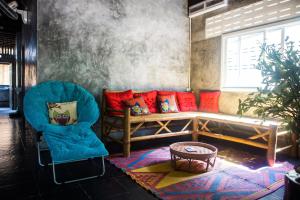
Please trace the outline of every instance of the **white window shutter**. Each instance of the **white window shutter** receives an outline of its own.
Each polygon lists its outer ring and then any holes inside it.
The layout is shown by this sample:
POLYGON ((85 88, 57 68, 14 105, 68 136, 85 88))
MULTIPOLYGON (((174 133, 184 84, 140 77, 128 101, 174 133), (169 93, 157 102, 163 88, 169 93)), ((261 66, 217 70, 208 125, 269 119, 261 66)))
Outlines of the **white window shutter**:
POLYGON ((264 0, 246 6, 223 13, 206 19, 205 30, 205 34, 206 38, 216 37, 224 33, 226 33, 260 25, 267 24, 281 20, 289 19, 294 18, 300 15, 300 0, 264 0))

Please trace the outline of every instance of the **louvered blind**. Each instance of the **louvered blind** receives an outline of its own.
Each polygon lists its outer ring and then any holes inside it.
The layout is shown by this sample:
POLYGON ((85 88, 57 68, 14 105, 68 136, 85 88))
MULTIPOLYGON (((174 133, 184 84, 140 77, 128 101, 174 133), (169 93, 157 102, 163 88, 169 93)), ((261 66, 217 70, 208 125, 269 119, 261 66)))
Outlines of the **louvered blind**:
POLYGON ((215 37, 225 33, 256 26, 270 23, 299 16, 300 16, 300 0, 264 0, 243 7, 220 14, 206 19, 205 32, 206 38, 215 37))

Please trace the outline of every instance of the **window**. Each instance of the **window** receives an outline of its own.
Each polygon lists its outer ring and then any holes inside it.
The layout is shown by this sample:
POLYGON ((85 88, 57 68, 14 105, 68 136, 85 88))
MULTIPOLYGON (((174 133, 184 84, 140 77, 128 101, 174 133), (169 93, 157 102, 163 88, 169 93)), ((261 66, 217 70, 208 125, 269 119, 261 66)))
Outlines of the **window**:
POLYGON ((261 52, 260 46, 265 42, 268 44, 274 44, 280 47, 284 45, 284 41, 286 37, 289 37, 289 41, 295 42, 295 46, 299 49, 300 41, 300 21, 295 22, 291 22, 277 25, 270 26, 266 26, 259 28, 251 29, 244 31, 236 33, 227 34, 222 37, 222 89, 237 90, 252 90, 262 86, 262 79, 260 71, 255 68, 256 64, 258 63, 258 59, 261 52))
POLYGON ((10 85, 10 73, 9 68, 10 70, 10 65, 8 64, 0 64, 0 85, 10 85))

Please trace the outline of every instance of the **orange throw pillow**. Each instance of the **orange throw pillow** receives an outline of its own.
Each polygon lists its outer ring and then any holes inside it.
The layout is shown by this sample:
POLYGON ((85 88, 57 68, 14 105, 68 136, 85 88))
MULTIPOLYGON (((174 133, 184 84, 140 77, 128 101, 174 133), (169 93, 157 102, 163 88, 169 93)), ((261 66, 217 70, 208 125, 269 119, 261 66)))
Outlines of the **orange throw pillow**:
POLYGON ((133 98, 125 101, 125 103, 130 109, 131 115, 135 115, 136 116, 141 115, 145 115, 150 114, 150 112, 143 98, 144 97, 136 97, 138 98, 133 98))
POLYGON ((153 113, 158 113, 157 104, 157 91, 153 90, 154 91, 150 91, 141 93, 136 93, 132 96, 134 96, 134 98, 139 97, 143 97, 144 100, 149 109, 150 112, 153 113))
POLYGON ((179 112, 179 108, 178 103, 176 97, 176 91, 157 91, 157 95, 174 95, 175 97, 176 106, 177 106, 179 112))
POLYGON ((178 108, 175 100, 175 95, 158 95, 158 102, 159 108, 162 114, 163 113, 171 113, 178 112, 178 108))

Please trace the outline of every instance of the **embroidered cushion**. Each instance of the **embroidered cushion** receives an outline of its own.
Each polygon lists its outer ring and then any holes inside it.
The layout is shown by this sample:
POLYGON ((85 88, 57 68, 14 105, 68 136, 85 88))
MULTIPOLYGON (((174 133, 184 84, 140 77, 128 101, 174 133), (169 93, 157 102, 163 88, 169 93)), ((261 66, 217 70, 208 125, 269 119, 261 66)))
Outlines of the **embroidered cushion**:
POLYGON ((135 97, 137 98, 133 98, 125 101, 125 103, 130 109, 131 115, 136 115, 134 116, 141 115, 146 115, 151 113, 148 108, 148 107, 145 102, 143 98, 144 97, 135 97))
POLYGON ((72 101, 74 102, 53 103, 48 102, 47 104, 48 108, 49 120, 51 124, 66 125, 74 124, 77 123, 77 101, 72 101))
POLYGON ((178 112, 178 108, 175 100, 175 95, 158 95, 158 102, 159 108, 162 114, 163 113, 167 113, 178 112))
POLYGON ((209 112, 218 113, 219 111, 219 101, 220 91, 216 90, 218 91, 200 91, 199 95, 200 99, 200 102, 199 111, 205 112, 209 112))
MULTIPOLYGON (((129 91, 117 92, 105 92, 105 96, 108 107, 114 110, 121 111, 123 111, 126 107, 127 106, 123 102, 134 97, 133 96, 132 90, 127 90, 129 91)), ((112 115, 121 115, 124 113, 120 112, 113 111, 108 114, 112 115)))
POLYGON ((175 96, 175 100, 178 111, 179 111, 179 108, 178 103, 176 97, 176 91, 159 91, 158 90, 157 95, 174 95, 175 96))
POLYGON ((156 102, 157 96, 157 91, 153 90, 154 91, 150 91, 141 93, 136 93, 132 96, 134 96, 134 98, 142 96, 144 100, 149 109, 150 112, 153 113, 158 113, 157 104, 157 100, 156 102))
POLYGON ((180 111, 184 112, 185 111, 197 111, 197 107, 196 100, 195 96, 193 92, 177 92, 176 94, 178 106, 179 106, 180 111))

